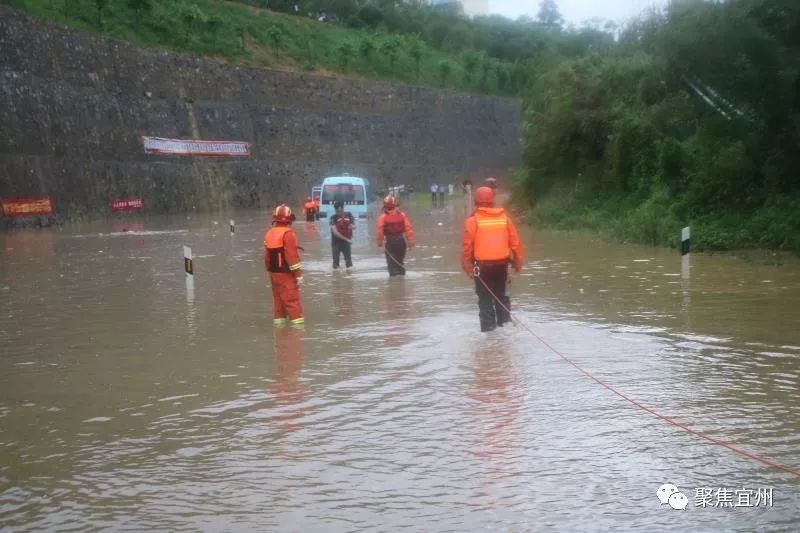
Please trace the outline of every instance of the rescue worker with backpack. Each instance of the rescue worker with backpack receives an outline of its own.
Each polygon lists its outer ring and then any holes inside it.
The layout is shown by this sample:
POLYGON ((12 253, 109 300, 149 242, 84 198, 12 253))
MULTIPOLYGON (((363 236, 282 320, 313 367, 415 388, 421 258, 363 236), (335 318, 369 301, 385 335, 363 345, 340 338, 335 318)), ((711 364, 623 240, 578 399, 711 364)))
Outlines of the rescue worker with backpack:
POLYGON ((405 275, 404 260, 407 248, 413 248, 415 244, 413 228, 406 214, 399 210, 394 196, 389 195, 383 199, 383 212, 377 220, 377 243, 379 247, 385 244, 385 253, 388 271, 390 276, 405 275))
POLYGON ((303 216, 307 222, 314 222, 317 218, 317 203, 313 202, 310 196, 307 196, 305 203, 303 207, 303 216))
POLYGON ((265 264, 269 273, 273 294, 274 326, 284 326, 288 323, 294 327, 302 327, 304 320, 300 296, 299 287, 303 280, 296 235, 291 229, 292 217, 292 212, 285 204, 281 204, 273 212, 272 226, 265 234, 263 240, 265 248, 265 264))
POLYGON ((510 298, 505 294, 508 277, 508 266, 510 262, 518 273, 522 269, 523 249, 516 228, 502 207, 494 207, 495 197, 493 189, 484 186, 477 189, 474 194, 475 212, 465 220, 462 241, 461 263, 463 271, 475 281, 475 287, 478 298, 481 331, 491 331, 511 320, 510 313, 510 298))

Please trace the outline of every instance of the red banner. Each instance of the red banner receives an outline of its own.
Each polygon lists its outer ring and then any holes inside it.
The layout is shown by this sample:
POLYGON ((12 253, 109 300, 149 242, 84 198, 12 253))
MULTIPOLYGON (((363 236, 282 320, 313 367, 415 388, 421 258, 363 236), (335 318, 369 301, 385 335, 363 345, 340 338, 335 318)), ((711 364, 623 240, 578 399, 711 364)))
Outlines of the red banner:
POLYGON ((116 200, 112 201, 111 205, 112 211, 130 211, 139 210, 144 207, 144 203, 143 198, 139 197, 137 198, 133 198, 121 200, 116 200))
POLYGON ((4 216, 9 217, 14 217, 40 215, 48 215, 52 213, 52 205, 49 196, 42 198, 0 198, 0 203, 4 216))
POLYGON ((249 156, 249 143, 241 141, 211 141, 171 139, 143 136, 142 140, 145 153, 150 154, 182 155, 205 156, 234 156, 245 157, 249 156))

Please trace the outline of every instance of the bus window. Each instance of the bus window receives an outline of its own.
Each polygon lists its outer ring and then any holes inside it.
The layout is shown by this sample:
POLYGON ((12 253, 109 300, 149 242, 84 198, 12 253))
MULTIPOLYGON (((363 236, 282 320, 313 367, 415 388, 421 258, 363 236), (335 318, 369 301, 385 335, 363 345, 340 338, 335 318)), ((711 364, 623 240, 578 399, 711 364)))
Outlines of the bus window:
POLYGON ((336 201, 341 201, 346 205, 365 205, 365 200, 364 189, 363 185, 353 184, 346 184, 329 184, 324 186, 321 201, 322 204, 332 204, 336 201))

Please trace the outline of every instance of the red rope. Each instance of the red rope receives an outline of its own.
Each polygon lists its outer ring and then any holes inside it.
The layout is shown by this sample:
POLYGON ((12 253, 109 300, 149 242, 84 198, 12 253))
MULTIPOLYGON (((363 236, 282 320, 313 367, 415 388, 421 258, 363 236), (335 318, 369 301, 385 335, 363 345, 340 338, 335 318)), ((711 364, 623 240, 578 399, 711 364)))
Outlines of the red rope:
MULTIPOLYGON (((787 472, 800 478, 800 470, 795 469, 764 458, 737 447, 723 440, 707 435, 641 404, 593 375, 545 341, 523 322, 516 318, 512 317, 515 323, 520 325, 554 353, 571 365, 581 373, 598 384, 640 409, 672 425, 682 429, 689 433, 704 439, 740 455, 761 463, 773 468, 787 472)), ((478 274, 477 278, 500 306, 511 315, 511 311, 488 286, 478 274)))

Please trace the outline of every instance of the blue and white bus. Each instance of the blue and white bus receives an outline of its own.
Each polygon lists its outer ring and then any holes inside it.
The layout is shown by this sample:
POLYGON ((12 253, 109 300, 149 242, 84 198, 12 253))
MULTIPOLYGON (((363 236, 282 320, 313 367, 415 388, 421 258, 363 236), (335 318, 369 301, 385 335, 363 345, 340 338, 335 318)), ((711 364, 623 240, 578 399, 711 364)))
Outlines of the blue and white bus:
POLYGON ((344 204, 344 209, 357 218, 366 218, 369 212, 368 191, 369 181, 364 178, 345 176, 328 177, 323 180, 321 185, 322 189, 320 212, 320 217, 328 217, 335 214, 334 203, 341 200, 344 204))

